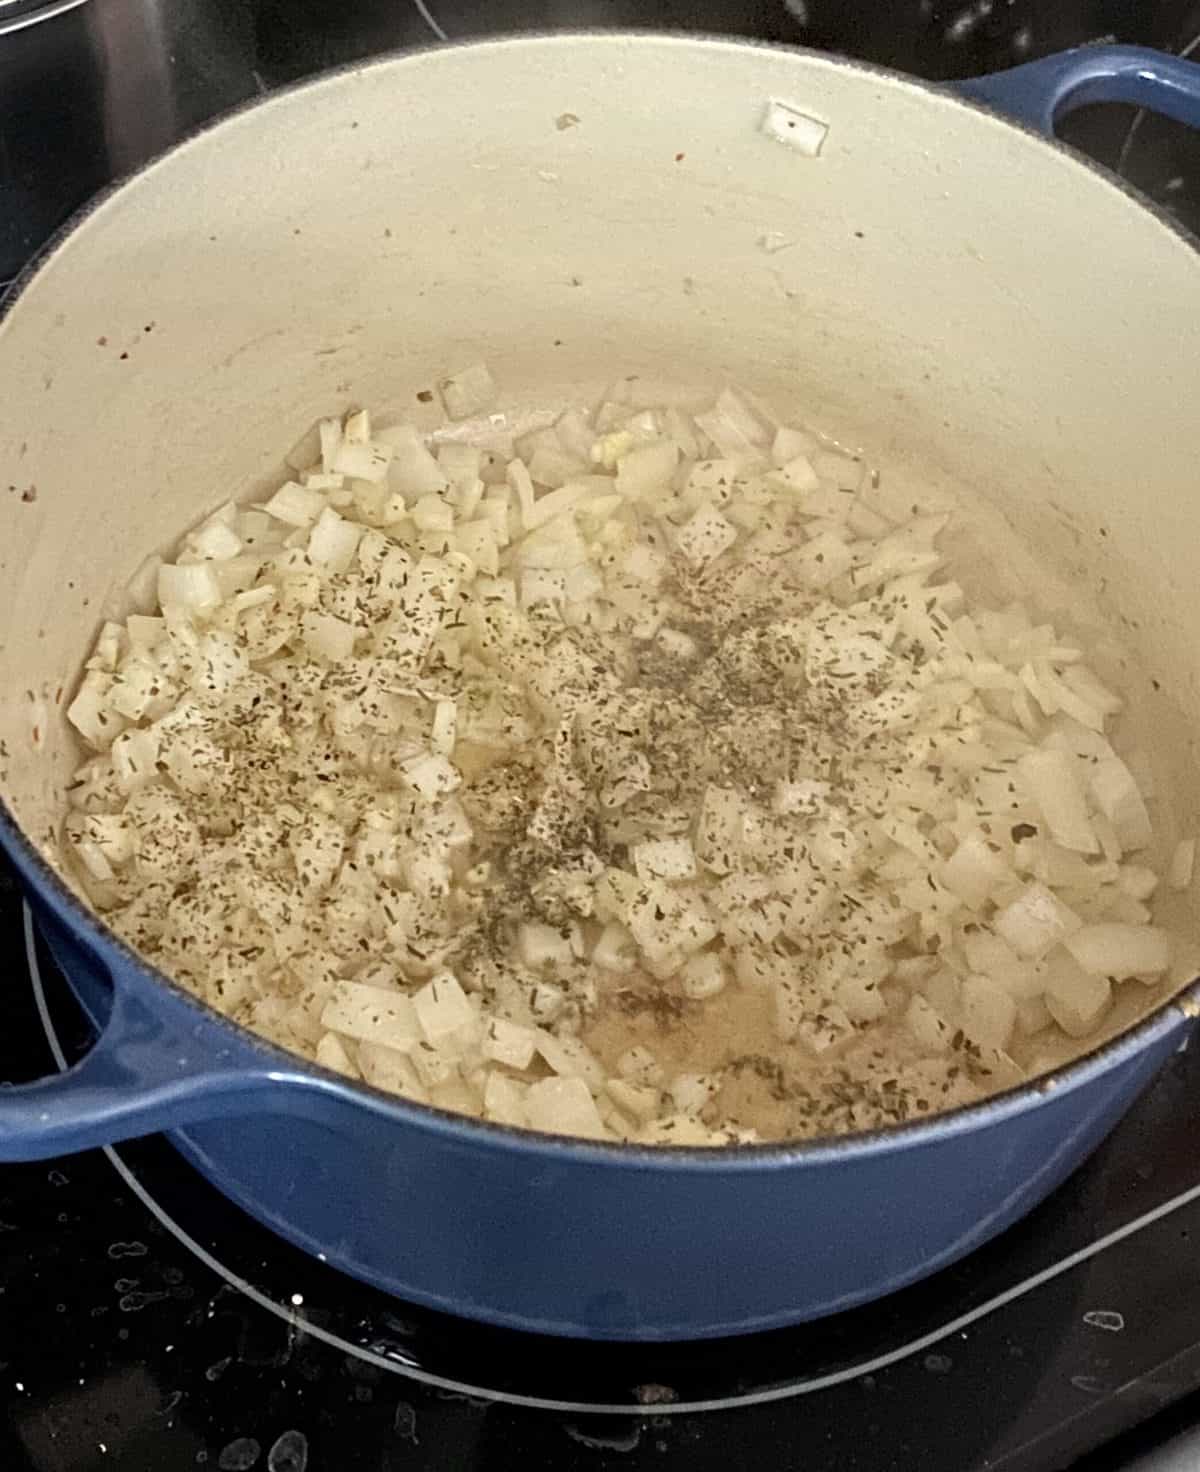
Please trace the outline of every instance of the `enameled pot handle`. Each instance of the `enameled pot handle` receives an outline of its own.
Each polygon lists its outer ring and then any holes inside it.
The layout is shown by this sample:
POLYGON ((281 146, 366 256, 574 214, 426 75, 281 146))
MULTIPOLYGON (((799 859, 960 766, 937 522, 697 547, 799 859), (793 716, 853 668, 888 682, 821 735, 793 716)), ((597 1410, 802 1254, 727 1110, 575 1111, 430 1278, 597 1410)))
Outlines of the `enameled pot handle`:
POLYGON ((164 990, 152 1009, 128 986, 116 986, 108 1019, 88 1054, 65 1072, 29 1083, 0 1085, 0 1162, 45 1159, 199 1121, 260 1110, 296 1082, 288 1069, 273 1070, 267 1057, 256 1069, 234 1039, 225 1054, 212 1051, 212 1032, 194 1057, 188 1041, 196 1031, 194 1014, 185 1002, 164 990))
POLYGON ((1200 128, 1200 65, 1149 48, 1121 45, 1095 45, 1062 52, 1004 71, 954 84, 961 94, 982 102, 1020 122, 1053 136, 1059 121, 1074 109, 1093 103, 1125 103, 1157 113, 1194 128, 1200 128))

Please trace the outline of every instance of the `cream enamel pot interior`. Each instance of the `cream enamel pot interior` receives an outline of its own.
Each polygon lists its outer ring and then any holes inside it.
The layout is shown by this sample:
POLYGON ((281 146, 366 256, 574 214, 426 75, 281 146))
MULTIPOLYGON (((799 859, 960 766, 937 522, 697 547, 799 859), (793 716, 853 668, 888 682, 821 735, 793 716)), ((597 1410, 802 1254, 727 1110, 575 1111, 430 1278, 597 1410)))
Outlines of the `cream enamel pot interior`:
MULTIPOLYGON (((361 404, 408 411, 438 372, 484 357, 514 408, 592 401, 614 373, 642 375, 647 384, 737 381, 863 449, 889 472, 964 486, 993 507, 962 554, 997 591, 1021 589, 1076 626, 1104 617, 1156 771, 1167 843, 1198 819, 1200 428, 1187 408, 1200 373, 1200 263, 1189 240, 1071 152, 949 92, 827 57, 707 39, 610 34, 515 39, 401 56, 274 95, 186 143, 104 198, 56 241, 21 284, 0 328, 0 832, 43 927, 102 1036, 90 1055, 63 1077, 0 1093, 0 1159, 38 1158, 162 1128, 224 1191, 285 1235, 400 1296, 503 1323, 570 1334, 656 1338, 728 1333, 814 1317, 887 1291, 953 1260, 1030 1209, 1101 1140, 1190 1027, 1192 1000, 1125 1006, 1120 1036, 1042 1082, 930 1122, 822 1145, 652 1151, 523 1135, 387 1098, 294 1060, 220 1019, 141 963, 93 918, 56 873, 53 834, 74 752, 61 712, 86 644, 140 561, 232 492, 248 495, 281 474, 283 454, 315 417, 361 404), (828 129, 815 156, 787 129, 798 114, 828 129)), ((1183 63, 1104 48, 1037 68, 1006 101, 1036 123, 1070 98, 1152 93, 1163 110, 1195 115, 1196 82, 1183 63)))

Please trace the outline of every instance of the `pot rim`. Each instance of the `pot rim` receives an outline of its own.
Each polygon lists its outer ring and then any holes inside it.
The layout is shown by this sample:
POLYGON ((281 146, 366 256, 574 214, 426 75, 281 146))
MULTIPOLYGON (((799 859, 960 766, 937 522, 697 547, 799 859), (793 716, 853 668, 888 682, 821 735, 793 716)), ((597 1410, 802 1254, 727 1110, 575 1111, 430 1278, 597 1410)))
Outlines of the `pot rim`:
MULTIPOLYGON (((1006 1122, 1060 1093, 1076 1091, 1132 1059, 1187 1021, 1200 1017, 1200 976, 1183 985, 1134 1024, 1054 1070, 975 1102, 877 1128, 802 1139, 712 1147, 596 1141, 508 1126, 411 1101, 334 1072, 259 1035, 220 1012, 138 954, 57 872, 19 823, 0 790, 0 843, 23 880, 69 929, 82 934, 90 950, 101 957, 107 972, 111 952, 147 987, 164 987, 206 1021, 233 1032, 242 1045, 263 1053, 265 1062, 286 1065, 272 1072, 311 1077, 342 1102, 469 1143, 489 1142, 518 1152, 568 1154, 586 1163, 626 1167, 741 1171, 766 1166, 847 1162, 859 1156, 909 1149, 1006 1122)), ((1197 254, 1200 239, 1137 188, 1072 146, 955 89, 954 84, 929 80, 877 64, 796 45, 696 31, 577 28, 552 31, 513 32, 395 50, 335 67, 246 99, 185 132, 173 145, 106 185, 74 211, 30 257, 0 300, 0 326, 66 241, 131 183, 215 130, 278 101, 364 73, 416 62, 440 53, 599 43, 615 47, 644 46, 784 52, 809 64, 858 72, 981 114, 1070 159, 1102 185, 1122 195, 1197 254)), ((67 0, 57 8, 73 8, 85 0, 67 0)))

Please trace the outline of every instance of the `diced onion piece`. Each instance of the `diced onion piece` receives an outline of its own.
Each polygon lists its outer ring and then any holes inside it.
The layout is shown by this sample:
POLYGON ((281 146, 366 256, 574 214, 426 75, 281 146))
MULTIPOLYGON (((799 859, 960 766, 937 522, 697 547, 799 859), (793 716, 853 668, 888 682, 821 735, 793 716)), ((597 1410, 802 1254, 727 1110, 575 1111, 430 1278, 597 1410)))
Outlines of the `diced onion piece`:
POLYGON ((648 840, 635 845, 632 851, 633 862, 639 877, 644 880, 657 879, 669 881, 680 881, 694 878, 696 874, 696 857, 690 840, 685 837, 648 840))
POLYGON ((553 1071, 561 1076, 582 1078, 595 1093, 603 1088, 606 1076, 604 1068, 592 1052, 578 1039, 565 1034, 558 1037, 539 1028, 535 1034, 537 1051, 553 1071))
POLYGON ((969 1038, 980 1045, 1004 1050, 1008 1047, 1016 1019, 1017 1005, 1011 994, 989 977, 981 975, 969 975, 962 980, 960 996, 960 1025, 969 1038))
POLYGON ((914 1042, 926 1053, 943 1054, 949 1049, 953 1031, 950 1026, 925 997, 915 993, 910 999, 905 1015, 905 1025, 914 1042))
POLYGON ((532 1061, 536 1050, 537 1034, 534 1029, 517 1024, 500 1017, 494 1017, 484 1025, 481 1051, 484 1057, 519 1071, 527 1069, 532 1061))
POLYGON ((211 519, 187 538, 189 550, 201 558, 212 560, 227 560, 237 556, 242 550, 242 540, 229 525, 220 519, 211 519))
POLYGON ((478 569, 489 576, 495 576, 499 569, 499 549, 494 528, 488 520, 480 520, 458 525, 455 531, 455 540, 458 550, 470 558, 478 569))
POLYGON ((444 971, 436 974, 412 996, 412 1005, 425 1040, 436 1046, 447 1038, 476 1021, 475 1012, 453 972, 444 971))
POLYGON ((693 952, 701 949, 717 936, 718 927, 699 897, 685 896, 661 881, 650 881, 643 885, 629 908, 626 924, 643 953, 647 969, 660 980, 674 973, 693 952))
POLYGON ((385 444, 372 444, 359 441, 352 441, 347 437, 334 453, 332 467, 332 472, 373 484, 380 484, 387 478, 392 455, 391 447, 385 444))
POLYGON ((634 499, 661 492, 668 486, 678 461, 678 448, 673 441, 662 440, 657 442, 631 449, 617 460, 616 488, 623 496, 634 499))
POLYGON ((549 492, 521 507, 523 524, 528 532, 564 514, 593 494, 586 484, 567 483, 549 492))
POLYGON ((719 396, 713 409, 708 413, 696 416, 695 422, 726 458, 755 460, 770 442, 770 432, 762 422, 733 391, 726 389, 719 396))
POLYGON ((327 474, 333 472, 333 462, 343 439, 343 429, 340 420, 330 418, 319 421, 318 430, 322 469, 327 474))
POLYGON ((431 1102, 436 1098, 435 1090, 460 1079, 455 1060, 429 1042, 421 1040, 408 1055, 422 1085, 430 1092, 431 1102))
POLYGON ((108 859, 101 849, 94 841, 82 836, 72 841, 72 846, 76 855, 92 879, 102 883, 112 881, 115 877, 113 869, 108 859))
POLYGON ((158 597, 160 605, 181 608, 192 614, 202 615, 214 609, 221 602, 221 592, 214 570, 206 561, 184 565, 163 564, 158 570, 158 597))
POLYGON ((1109 977, 1085 970, 1068 950, 1060 949, 1052 953, 1045 962, 1043 972, 1045 984, 1044 1002, 1053 1020, 1071 1037, 1084 1037, 1094 1031, 1111 1006, 1112 989, 1109 977))
POLYGON ((424 1035, 412 1000, 400 992, 349 981, 337 982, 321 1012, 321 1024, 330 1031, 404 1052, 409 1052, 424 1035))
POLYGON ((705 951, 691 957, 684 965, 680 974, 680 985, 684 995, 694 1000, 704 1001, 720 993, 726 985, 726 971, 720 956, 712 951, 705 951))
POLYGON ((150 652, 159 644, 165 632, 164 620, 160 617, 131 614, 126 623, 126 628, 131 648, 136 651, 150 652))
POLYGON ((461 775, 446 757, 435 753, 428 753, 405 760, 399 767, 405 781, 428 801, 447 795, 461 785, 461 775))
POLYGON ((456 488, 473 483, 479 478, 484 455, 478 446, 451 441, 439 445, 436 451, 436 459, 444 474, 456 488))
POLYGON ((482 1103, 485 1117, 496 1123, 519 1127, 528 1125, 528 1118, 525 1104, 526 1086, 519 1081, 512 1079, 495 1070, 490 1070, 485 1083, 482 1103))
POLYGON ((1064 847, 1082 853, 1097 853, 1100 847, 1088 816, 1086 799, 1076 777, 1077 763, 1062 750, 1042 749, 1023 755, 1016 764, 1017 773, 1042 815, 1055 841, 1064 847))
POLYGON ((1012 871, 979 831, 973 830, 963 837, 952 856, 943 864, 941 875, 942 883, 972 909, 980 909, 988 900, 996 887, 1012 879, 1012 871))
POLYGON ((1049 889, 1040 883, 1035 882, 1028 885, 1018 897, 999 911, 994 920, 995 930, 1020 956, 1036 959, 1082 927, 1082 920, 1049 889))
POLYGON ((832 531, 822 531, 791 557, 790 561, 798 577, 808 586, 814 589, 823 589, 847 574, 853 564, 853 553, 843 538, 832 531))
POLYGON ((1136 851, 1147 847, 1153 839, 1152 825, 1141 793, 1128 766, 1109 747, 1107 752, 1089 765, 1089 783, 1092 794, 1100 810, 1111 824, 1125 851, 1136 851))
POLYGON ((353 1079, 361 1077, 359 1070, 350 1056, 341 1038, 334 1032, 326 1032, 316 1044, 315 1060, 324 1067, 353 1079))
POLYGON ((414 500, 426 494, 438 494, 447 489, 448 482, 446 474, 426 445, 419 431, 413 425, 400 425, 377 432, 375 441, 386 446, 391 450, 392 457, 388 467, 387 482, 390 488, 408 500, 414 500))
POLYGON ((605 1091, 622 1112, 642 1123, 646 1123, 655 1117, 659 1111, 661 1099, 660 1090, 648 1086, 631 1083, 623 1079, 618 1078, 608 1080, 605 1091))
POLYGON ((581 1078, 555 1077, 536 1082, 529 1086, 525 1101, 528 1124, 531 1128, 545 1132, 599 1139, 605 1138, 606 1131, 589 1088, 581 1078))
POLYGON ((569 515, 559 515, 525 535, 513 550, 515 558, 524 568, 553 570, 561 572, 587 562, 589 554, 575 519, 569 515))
POLYGON ((310 612, 303 615, 302 628, 305 645, 313 655, 336 663, 347 658, 353 653, 356 635, 354 625, 333 615, 319 612, 310 612))
POLYGON ((371 438, 370 418, 369 411, 363 409, 346 414, 343 426, 343 433, 345 442, 351 444, 367 444, 371 438))
MULTIPOLYGON (((771 484, 781 486, 791 492, 801 495, 816 491, 821 483, 813 464, 807 453, 800 453, 789 460, 767 477, 771 484)), ((848 510, 851 497, 847 496, 846 501, 848 510)))
POLYGON ((89 745, 98 751, 107 749, 124 728, 125 721, 116 713, 111 700, 112 676, 100 670, 89 670, 85 674, 78 691, 67 710, 67 718, 89 745))
POLYGON ((796 1025, 795 1038, 805 1049, 817 1058, 831 1056, 854 1041, 858 1030, 843 1008, 834 1003, 822 1003, 819 1007, 803 1014, 796 1025))
POLYGON ((737 529, 709 504, 701 506, 676 534, 676 544, 680 551, 694 567, 702 567, 709 563, 733 545, 737 538, 737 529))
POLYGON ((357 1058, 364 1079, 375 1087, 421 1102, 428 1101, 428 1093, 406 1051, 400 1051, 370 1040, 361 1040, 356 1043, 357 1058))
MULTIPOLYGON (((1158 886, 1158 877, 1152 869, 1142 865, 1126 864, 1121 869, 1117 880, 1118 888, 1125 894, 1135 900, 1142 901, 1148 900, 1158 886)), ((1171 887, 1186 887, 1188 880, 1183 885, 1171 887)), ((1171 874, 1171 865, 1167 873, 1171 874)))
POLYGON ((736 789, 710 785, 705 788, 696 828, 695 851, 704 864, 718 874, 727 873, 737 862, 742 849, 744 838, 744 823, 747 812, 746 801, 736 789))
POLYGON ((457 723, 457 703, 451 699, 437 700, 435 705, 430 740, 431 749, 434 753, 449 758, 452 754, 456 743, 457 723))
POLYGON ((681 1115, 697 1116, 709 1104, 720 1087, 720 1079, 714 1076, 695 1073, 680 1073, 668 1086, 668 1093, 674 1107, 681 1115))
POLYGON ((157 733, 147 729, 133 729, 122 732, 113 742, 111 749, 113 771, 120 790, 127 795, 157 779, 156 765, 159 755, 159 742, 157 733))
POLYGON ((1019 1000, 1017 1004, 1017 1032, 1023 1037, 1034 1036, 1053 1024, 1055 1019, 1045 1004, 1043 997, 1040 996, 1019 1000))
POLYGON ((1133 925, 1117 923, 1100 923, 1087 926, 1069 935, 1064 942, 1069 952, 1086 972, 1120 979, 1132 976, 1152 978, 1161 975, 1170 965, 1172 950, 1171 938, 1165 930, 1149 925, 1133 925))
POLYGON ((454 512, 449 503, 439 494, 431 494, 419 497, 411 509, 412 520, 420 531, 439 533, 450 532, 454 526, 454 512))
POLYGON ((327 505, 326 496, 319 491, 302 486, 294 481, 289 481, 279 488, 263 505, 263 510, 279 521, 296 528, 310 526, 318 518, 327 505))
POLYGON ((1041 994, 1043 983, 1037 968, 1030 962, 1021 960, 1007 943, 991 931, 979 926, 969 926, 964 931, 961 941, 962 948, 967 965, 972 972, 985 974, 1020 1002, 1041 994))
POLYGON ((570 937, 557 928, 543 922, 525 921, 517 929, 517 952, 523 964, 534 969, 568 965, 572 962, 573 955, 570 937))
POLYGON ((307 550, 310 562, 331 574, 345 573, 352 565, 357 547, 363 532, 362 526, 344 519, 327 505, 318 518, 308 539, 307 550))
POLYGON ((616 922, 609 922, 600 934, 592 953, 592 962, 603 969, 618 974, 627 974, 636 968, 637 960, 637 944, 624 926, 616 922))

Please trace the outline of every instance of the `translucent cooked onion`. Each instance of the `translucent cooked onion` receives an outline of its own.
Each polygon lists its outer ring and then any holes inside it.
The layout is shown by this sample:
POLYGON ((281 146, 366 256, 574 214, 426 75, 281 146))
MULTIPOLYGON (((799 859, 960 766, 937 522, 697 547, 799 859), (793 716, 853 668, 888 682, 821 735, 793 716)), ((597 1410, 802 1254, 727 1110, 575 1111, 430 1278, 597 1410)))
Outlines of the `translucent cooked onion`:
POLYGON ((408 423, 375 432, 365 411, 321 422, 287 458, 293 475, 257 507, 225 503, 185 537, 174 562, 148 561, 132 594, 140 612, 103 628, 67 714, 90 753, 72 786, 63 840, 82 883, 119 932, 221 1011, 332 1070, 389 1091, 505 1124, 604 1139, 710 1144, 853 1129, 917 1117, 1019 1081, 1029 1038, 1093 1036, 1128 978, 1154 986, 1171 966, 1172 938, 1150 915, 1158 891, 1191 884, 1194 842, 1176 843, 1160 887, 1151 807, 1112 729, 1123 699, 1090 669, 1085 649, 1017 604, 995 610, 970 603, 968 570, 945 570, 944 531, 958 511, 941 493, 901 491, 853 455, 729 388, 696 415, 626 379, 596 411, 532 417, 528 433, 473 417, 496 403, 492 375, 477 363, 438 382, 450 425, 430 438, 408 423))

